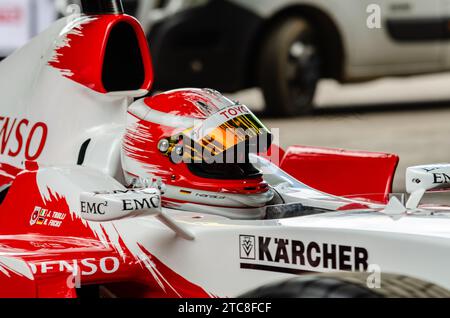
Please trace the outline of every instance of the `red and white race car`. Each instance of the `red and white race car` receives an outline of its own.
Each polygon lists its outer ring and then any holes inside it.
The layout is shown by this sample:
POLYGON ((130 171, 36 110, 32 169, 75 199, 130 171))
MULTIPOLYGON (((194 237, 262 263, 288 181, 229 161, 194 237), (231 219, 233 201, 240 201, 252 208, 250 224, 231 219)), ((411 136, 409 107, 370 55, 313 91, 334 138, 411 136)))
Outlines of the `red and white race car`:
MULTIPOLYGON (((0 297, 79 297, 87 289, 96 288, 104 296, 131 297, 234 297, 267 285, 305 274, 336 273, 330 276, 307 276, 309 280, 340 279, 350 272, 393 273, 388 282, 405 286, 411 296, 411 286, 417 289, 417 295, 446 296, 450 281, 447 269, 450 265, 450 220, 447 207, 419 206, 424 191, 445 188, 450 184, 450 165, 435 165, 408 169, 407 181, 411 197, 406 206, 394 197, 390 199, 391 186, 398 159, 395 155, 292 146, 286 152, 274 145, 272 133, 243 105, 209 89, 181 89, 146 98, 153 84, 152 64, 145 36, 137 20, 121 13, 120 1, 90 1, 84 1, 84 15, 63 18, 0 64, 1 115, 0 120, 0 297), (421 289, 417 279, 432 282, 421 289)), ((287 296, 284 287, 303 283, 292 279, 288 284, 264 287, 246 296, 287 296)), ((349 280, 337 295, 381 294, 363 284, 357 285, 349 280)))

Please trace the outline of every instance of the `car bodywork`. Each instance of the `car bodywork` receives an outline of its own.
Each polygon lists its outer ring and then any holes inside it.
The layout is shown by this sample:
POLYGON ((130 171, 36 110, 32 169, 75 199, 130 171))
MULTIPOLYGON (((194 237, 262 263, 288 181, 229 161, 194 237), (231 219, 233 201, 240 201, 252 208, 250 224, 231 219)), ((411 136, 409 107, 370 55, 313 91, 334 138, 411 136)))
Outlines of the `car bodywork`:
POLYGON ((0 297, 77 297, 79 288, 102 285, 111 295, 122 297, 233 297, 260 286, 296 275, 318 272, 341 271, 364 271, 379 267, 382 271, 415 276, 450 289, 450 279, 447 274, 450 259, 445 256, 450 246, 449 217, 439 209, 391 214, 386 206, 398 158, 394 155, 296 147, 280 152, 280 167, 267 160, 278 153, 278 147, 273 147, 270 153, 255 158, 271 187, 281 194, 284 204, 266 208, 267 219, 241 220, 215 215, 213 206, 205 213, 175 210, 169 207, 162 207, 158 188, 140 189, 125 189, 121 167, 120 152, 128 107, 136 97, 147 95, 153 83, 152 67, 145 36, 137 21, 126 15, 83 16, 64 18, 0 64, 1 126, 0 285, 0 297), (290 218, 277 215, 277 209, 292 207, 296 215, 290 218), (310 180, 313 175, 315 189, 299 181, 303 178, 310 180), (121 204, 131 204, 131 209, 121 209, 121 204), (329 172, 333 170, 347 170, 346 174, 329 172), (351 195, 351 199, 336 195, 351 195), (359 186, 362 182, 372 187, 359 186))

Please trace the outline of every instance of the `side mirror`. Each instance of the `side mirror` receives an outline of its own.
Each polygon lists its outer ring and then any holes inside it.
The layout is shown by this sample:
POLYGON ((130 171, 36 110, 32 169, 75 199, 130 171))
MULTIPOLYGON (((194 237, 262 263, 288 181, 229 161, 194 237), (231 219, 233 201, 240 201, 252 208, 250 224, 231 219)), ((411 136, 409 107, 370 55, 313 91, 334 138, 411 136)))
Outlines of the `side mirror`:
POLYGON ((120 190, 108 192, 85 192, 80 194, 80 211, 83 219, 88 221, 101 222, 111 221, 135 215, 158 215, 161 211, 161 200, 160 191, 150 188, 149 189, 129 190, 120 190))
POLYGON ((418 190, 430 191, 431 190, 439 190, 450 189, 450 164, 438 164, 434 165, 428 165, 412 167, 408 168, 406 172, 406 190, 408 193, 412 193, 418 190))
POLYGON ((406 170, 406 191, 411 194, 406 207, 409 209, 416 209, 419 205, 424 193, 428 191, 434 191, 450 189, 450 164, 436 164, 432 165, 427 165, 411 167, 406 170))
POLYGON ((191 231, 180 224, 162 209, 161 204, 161 195, 160 191, 154 188, 149 188, 145 189, 137 189, 99 192, 85 192, 80 194, 80 210, 82 218, 87 221, 96 222, 105 222, 123 219, 128 217, 145 215, 154 217, 181 237, 187 240, 194 240, 195 236, 191 231))

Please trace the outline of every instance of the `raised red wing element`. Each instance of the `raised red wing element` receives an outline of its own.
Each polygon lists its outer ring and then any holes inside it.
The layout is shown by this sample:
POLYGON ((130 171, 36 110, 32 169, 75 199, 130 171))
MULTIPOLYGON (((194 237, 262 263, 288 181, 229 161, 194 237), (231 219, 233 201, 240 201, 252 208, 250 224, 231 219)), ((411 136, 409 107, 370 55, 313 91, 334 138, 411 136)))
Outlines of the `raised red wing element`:
POLYGON ((281 163, 281 168, 302 182, 320 191, 339 196, 353 196, 383 203, 387 202, 388 197, 392 190, 392 183, 399 160, 399 156, 383 153, 378 153, 314 147, 293 146, 288 149, 281 163))

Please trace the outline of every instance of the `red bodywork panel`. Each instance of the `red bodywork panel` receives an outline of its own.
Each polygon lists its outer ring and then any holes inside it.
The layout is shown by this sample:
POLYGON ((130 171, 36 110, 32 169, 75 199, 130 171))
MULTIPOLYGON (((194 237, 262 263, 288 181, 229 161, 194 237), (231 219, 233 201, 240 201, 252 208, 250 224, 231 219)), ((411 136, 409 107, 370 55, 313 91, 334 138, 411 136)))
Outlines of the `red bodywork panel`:
POLYGON ((133 294, 137 297, 163 297, 170 298, 183 297, 190 298, 199 297, 204 298, 212 296, 198 286, 182 277, 162 262, 143 246, 139 245, 139 255, 134 254, 126 245, 115 227, 102 224, 96 229, 90 224, 84 221, 71 210, 65 198, 48 188, 51 197, 44 197, 38 186, 37 178, 38 170, 30 171, 26 170, 18 174, 0 208, 0 298, 12 297, 27 298, 35 297, 44 298, 71 298, 77 296, 75 288, 74 272, 78 272, 81 285, 137 282, 141 289, 133 294), (56 211, 65 217, 59 227, 51 227, 50 223, 56 211), (150 272, 143 264, 146 258, 154 266, 150 272), (25 276, 18 268, 32 273, 32 277, 25 276), (109 235, 119 236, 118 240, 113 242, 109 235))
POLYGON ((288 173, 300 181, 320 191, 339 196, 353 196, 366 199, 373 201, 386 203, 392 190, 392 183, 399 160, 398 156, 392 154, 345 150, 315 147, 298 146, 289 147, 281 161, 280 167, 288 173))

